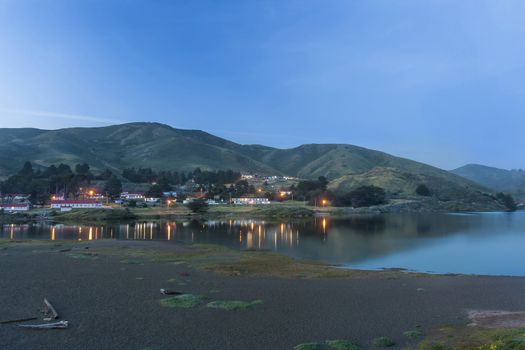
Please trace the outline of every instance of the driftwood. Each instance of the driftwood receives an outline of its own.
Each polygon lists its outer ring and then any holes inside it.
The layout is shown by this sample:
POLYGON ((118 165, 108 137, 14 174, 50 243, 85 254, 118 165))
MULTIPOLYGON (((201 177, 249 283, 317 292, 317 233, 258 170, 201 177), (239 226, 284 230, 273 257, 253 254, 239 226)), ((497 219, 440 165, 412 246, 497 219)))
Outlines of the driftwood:
POLYGON ((68 326, 68 321, 59 321, 59 322, 43 324, 33 325, 26 325, 18 324, 18 327, 30 329, 66 329, 68 326))
POLYGON ((43 311, 45 318, 44 316, 44 321, 50 321, 58 318, 59 316, 56 310, 50 302, 45 298, 44 299, 44 307, 43 311))
POLYGON ((166 290, 167 289, 160 289, 160 292, 165 295, 181 295, 182 293, 182 292, 166 290))
POLYGON ((36 318, 38 317, 31 317, 29 318, 18 319, 12 320, 8 320, 0 321, 0 324, 6 324, 13 323, 29 321, 38 319, 36 318))

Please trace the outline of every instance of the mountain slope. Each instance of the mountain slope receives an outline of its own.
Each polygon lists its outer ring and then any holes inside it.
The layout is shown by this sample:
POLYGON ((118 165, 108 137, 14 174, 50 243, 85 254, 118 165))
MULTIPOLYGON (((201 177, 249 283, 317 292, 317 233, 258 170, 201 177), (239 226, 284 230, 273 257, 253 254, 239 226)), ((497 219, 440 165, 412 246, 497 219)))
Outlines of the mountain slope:
POLYGON ((507 170, 476 164, 470 164, 451 171, 453 173, 497 191, 512 193, 521 198, 525 198, 525 171, 521 170, 507 170))
POLYGON ((97 128, 73 128, 57 130, 17 129, 0 129, 0 176, 7 176, 20 169, 23 163, 28 160, 39 166, 61 163, 72 165, 85 162, 98 171, 107 168, 119 173, 126 167, 149 167, 159 170, 189 171, 199 167, 203 169, 231 169, 262 174, 285 175, 314 179, 322 175, 331 180, 330 189, 339 192, 348 191, 358 186, 372 184, 383 187, 391 197, 414 197, 415 188, 421 183, 426 183, 440 200, 483 201, 488 198, 481 193, 490 191, 482 186, 446 171, 428 165, 357 146, 336 144, 309 144, 290 149, 280 149, 258 145, 242 145, 196 130, 182 130, 156 123, 131 123, 97 128))
POLYGON ((241 146, 198 130, 181 130, 157 123, 132 123, 98 128, 75 128, 47 131, 31 129, 0 129, 0 175, 8 175, 20 168, 24 161, 29 160, 39 165, 46 166, 62 162, 72 165, 85 162, 94 168, 100 170, 107 168, 118 172, 127 167, 151 167, 157 169, 193 170, 197 167, 213 169, 238 169, 268 173, 279 172, 236 151, 241 146))

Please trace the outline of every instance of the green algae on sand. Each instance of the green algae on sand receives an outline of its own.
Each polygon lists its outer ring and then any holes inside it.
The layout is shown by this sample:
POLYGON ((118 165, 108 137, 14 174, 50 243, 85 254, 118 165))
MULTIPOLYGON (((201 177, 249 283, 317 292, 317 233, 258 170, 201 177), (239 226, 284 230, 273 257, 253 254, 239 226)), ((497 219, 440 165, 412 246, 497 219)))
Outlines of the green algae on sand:
POLYGON ((205 305, 209 308, 213 308, 222 309, 230 311, 240 310, 244 310, 253 308, 254 306, 262 304, 264 302, 261 300, 255 300, 251 302, 237 301, 234 300, 230 301, 218 300, 220 301, 213 301, 205 305))
POLYGON ((188 294, 179 295, 163 299, 162 298, 159 302, 161 306, 172 308, 192 308, 197 306, 202 302, 202 297, 198 295, 188 294))

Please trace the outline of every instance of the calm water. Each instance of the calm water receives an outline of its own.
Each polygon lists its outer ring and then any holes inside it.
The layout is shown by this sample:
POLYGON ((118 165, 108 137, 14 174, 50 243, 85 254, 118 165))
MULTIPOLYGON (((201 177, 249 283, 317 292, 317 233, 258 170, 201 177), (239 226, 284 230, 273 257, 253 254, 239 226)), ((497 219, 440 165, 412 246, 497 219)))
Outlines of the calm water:
POLYGON ((416 271, 443 273, 464 273, 525 276, 525 212, 512 213, 452 214, 393 214, 362 216, 341 220, 319 218, 298 222, 270 223, 256 220, 238 221, 178 222, 118 224, 90 226, 86 225, 58 225, 42 224, 0 226, 0 237, 15 239, 25 238, 59 240, 90 240, 103 239, 180 241, 200 243, 216 243, 239 249, 269 249, 296 257, 318 260, 339 265, 364 269, 401 268, 416 271))

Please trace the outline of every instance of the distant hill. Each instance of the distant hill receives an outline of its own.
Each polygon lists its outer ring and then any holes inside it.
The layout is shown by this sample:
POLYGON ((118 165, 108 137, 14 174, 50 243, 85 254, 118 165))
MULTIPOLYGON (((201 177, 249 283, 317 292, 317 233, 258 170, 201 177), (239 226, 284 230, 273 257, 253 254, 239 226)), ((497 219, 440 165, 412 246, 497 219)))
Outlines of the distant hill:
POLYGON ((476 164, 469 164, 451 171, 453 173, 492 189, 496 191, 507 192, 511 193, 520 198, 525 199, 525 170, 507 170, 476 164))
POLYGON ((409 198, 414 196, 415 188, 421 183, 428 184, 436 198, 445 201, 475 201, 488 203, 492 201, 485 193, 490 191, 482 186, 449 172, 425 164, 356 146, 339 144, 310 144, 288 149, 280 149, 259 145, 241 145, 198 130, 183 130, 156 123, 132 123, 98 128, 72 128, 56 130, 22 129, 0 129, 0 176, 7 176, 18 170, 28 160, 40 166, 62 163, 73 165, 85 162, 97 170, 109 169, 119 174, 126 167, 149 167, 159 170, 189 171, 199 167, 203 169, 231 169, 262 174, 286 175, 309 179, 315 179, 322 175, 331 180, 330 188, 335 191, 346 191, 364 184, 374 184, 382 187, 393 197, 409 198))

